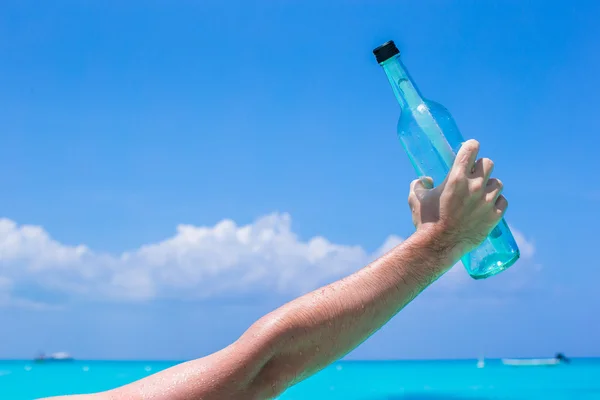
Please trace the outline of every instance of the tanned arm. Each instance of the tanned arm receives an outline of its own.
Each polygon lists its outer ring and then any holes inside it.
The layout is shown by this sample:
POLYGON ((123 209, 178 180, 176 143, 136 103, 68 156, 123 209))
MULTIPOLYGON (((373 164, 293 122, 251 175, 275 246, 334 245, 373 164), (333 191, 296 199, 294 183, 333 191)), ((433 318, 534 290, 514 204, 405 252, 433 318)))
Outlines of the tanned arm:
POLYGON ((409 200, 417 232, 404 242, 373 263, 347 277, 294 300, 258 320, 235 342, 226 348, 204 358, 181 364, 126 386, 108 392, 78 397, 82 399, 117 400, 131 399, 176 400, 270 399, 347 354, 380 328, 432 282, 440 276, 464 254, 480 243, 500 220, 507 206, 506 200, 501 196, 502 184, 490 176, 493 165, 489 159, 476 160, 479 144, 469 140, 462 147, 451 172, 445 182, 434 188, 430 179, 421 179, 412 183, 409 200))

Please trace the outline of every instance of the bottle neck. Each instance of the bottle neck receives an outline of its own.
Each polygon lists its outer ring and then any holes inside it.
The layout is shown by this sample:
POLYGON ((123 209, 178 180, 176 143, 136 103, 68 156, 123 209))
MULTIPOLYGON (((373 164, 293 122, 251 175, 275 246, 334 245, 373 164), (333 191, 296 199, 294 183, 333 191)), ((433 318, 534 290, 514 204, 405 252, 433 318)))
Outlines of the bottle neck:
POLYGON ((403 109, 415 109, 424 102, 422 97, 419 91, 400 59, 400 55, 397 55, 381 63, 391 85, 397 100, 403 109))

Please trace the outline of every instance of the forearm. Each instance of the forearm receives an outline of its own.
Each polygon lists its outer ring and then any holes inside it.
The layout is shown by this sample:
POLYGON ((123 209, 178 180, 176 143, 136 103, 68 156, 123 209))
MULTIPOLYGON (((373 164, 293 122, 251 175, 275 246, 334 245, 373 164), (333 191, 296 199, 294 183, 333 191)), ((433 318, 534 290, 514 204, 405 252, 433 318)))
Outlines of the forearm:
MULTIPOLYGON (((416 234, 379 259, 350 276, 296 299, 263 317, 250 327, 236 342, 224 349, 207 357, 181 364, 121 388, 98 395, 101 400, 176 399, 264 399, 274 397, 292 385, 313 374, 346 354, 368 338, 454 263, 447 250, 439 247, 432 237, 425 234, 416 234)), ((87 400, 93 397, 81 396, 87 400)))
POLYGON ((381 327, 426 287, 448 269, 455 262, 445 249, 437 248, 432 235, 416 234, 373 263, 350 276, 299 298, 270 313, 257 322, 245 335, 254 335, 259 331, 269 337, 277 337, 272 349, 272 354, 257 378, 257 382, 268 382, 274 394, 316 372, 351 351, 381 327))

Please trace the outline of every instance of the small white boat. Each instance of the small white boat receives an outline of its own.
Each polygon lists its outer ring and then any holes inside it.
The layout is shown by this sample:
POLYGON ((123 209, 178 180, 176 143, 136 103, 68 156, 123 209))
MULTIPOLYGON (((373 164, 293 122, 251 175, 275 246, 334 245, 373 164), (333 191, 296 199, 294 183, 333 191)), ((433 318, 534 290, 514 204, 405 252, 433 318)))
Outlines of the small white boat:
POLYGON ((480 358, 477 363, 477 368, 481 368, 480 369, 485 367, 485 362, 483 358, 480 358))
POLYGON ((552 366, 557 365, 561 363, 561 361, 554 358, 550 358, 548 359, 502 359, 502 364, 510 366, 552 366))
POLYGON ((553 358, 529 359, 503 359, 501 360, 504 365, 511 366, 527 366, 531 367, 540 366, 556 366, 564 363, 568 363, 571 361, 562 354, 560 353, 553 358))
POLYGON ((67 353, 65 352, 56 352, 58 353, 54 353, 49 356, 49 359, 56 361, 68 361, 73 360, 73 357, 67 353))
POLYGON ((40 355, 33 360, 38 363, 43 362, 56 362, 73 361, 73 357, 67 353, 65 352, 58 352, 47 356, 43 354, 40 355))

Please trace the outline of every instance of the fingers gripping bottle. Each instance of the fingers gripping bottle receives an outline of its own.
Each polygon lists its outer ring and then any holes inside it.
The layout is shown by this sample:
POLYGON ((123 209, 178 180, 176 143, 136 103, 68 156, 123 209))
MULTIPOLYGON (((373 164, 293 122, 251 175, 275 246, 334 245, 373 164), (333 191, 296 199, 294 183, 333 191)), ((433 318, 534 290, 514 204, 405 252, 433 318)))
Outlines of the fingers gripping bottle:
MULTIPOLYGON (((453 164, 456 154, 464 140, 449 111, 438 103, 424 99, 401 61, 399 51, 392 40, 373 50, 378 63, 382 66, 392 87, 395 96, 401 107, 401 114, 397 128, 398 137, 414 168, 419 176, 431 176, 436 185, 444 181, 453 164)), ((473 279, 482 279, 495 275, 508 268, 518 260, 520 253, 515 240, 506 222, 503 218, 480 246, 460 259, 468 272, 473 279)))

